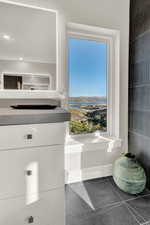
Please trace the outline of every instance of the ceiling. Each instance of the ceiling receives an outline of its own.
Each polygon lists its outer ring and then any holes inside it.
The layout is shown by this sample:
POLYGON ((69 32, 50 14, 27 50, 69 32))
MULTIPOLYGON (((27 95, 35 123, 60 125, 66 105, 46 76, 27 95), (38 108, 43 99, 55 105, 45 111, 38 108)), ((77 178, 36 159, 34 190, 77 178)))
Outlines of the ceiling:
POLYGON ((50 12, 26 7, 19 6, 3 3, 1 1, 0 6, 0 59, 15 60, 22 58, 26 61, 44 62, 55 63, 56 61, 56 15, 54 12, 50 12))

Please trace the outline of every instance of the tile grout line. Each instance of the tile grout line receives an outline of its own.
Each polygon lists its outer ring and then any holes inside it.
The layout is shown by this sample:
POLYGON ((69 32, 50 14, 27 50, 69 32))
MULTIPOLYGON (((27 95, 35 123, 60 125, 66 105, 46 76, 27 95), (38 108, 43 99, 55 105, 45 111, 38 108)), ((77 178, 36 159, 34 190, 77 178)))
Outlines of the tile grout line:
MULTIPOLYGON (((135 217, 136 215, 139 216, 145 223, 146 221, 146 219, 141 215, 132 207, 127 203, 126 202, 123 204, 127 205, 125 206, 129 208, 129 210, 133 210, 133 212, 135 213, 135 217)), ((131 212, 133 215, 132 211, 131 212)))
POLYGON ((132 198, 130 199, 124 200, 119 193, 118 194, 111 182, 109 180, 109 182, 118 196, 119 197, 121 198, 121 202, 127 202, 141 198, 145 197, 150 196, 150 193, 148 194, 143 195, 135 197, 136 198, 132 198))
POLYGON ((125 202, 126 202, 138 199, 138 198, 142 198, 150 195, 150 193, 148 194, 143 195, 135 197, 136 198, 132 198, 130 199, 124 200, 119 193, 117 193, 117 192, 111 182, 109 180, 109 182, 113 188, 116 193, 117 195, 118 194, 118 195, 124 203, 125 202))
POLYGON ((141 198, 145 197, 150 196, 150 194, 146 194, 144 195, 138 196, 135 198, 129 199, 124 201, 126 201, 127 202, 141 198))
MULTIPOLYGON (((103 208, 99 207, 96 209, 94 210, 96 211, 92 211, 91 214, 93 214, 99 211, 99 210, 103 210, 101 211, 105 210, 107 211, 105 212, 109 212, 109 210, 110 210, 117 207, 121 206, 122 202, 120 201, 117 202, 108 204, 103 208), (106 208, 110 207, 109 208, 109 209, 106 208)), ((70 184, 69 186, 74 193, 77 194, 72 188, 70 184)), ((106 181, 105 179, 104 184, 105 182, 109 185, 110 182, 107 180, 106 181)), ((84 214, 90 214, 88 212, 84 214)), ((79 198, 81 198, 80 195, 79 198)), ((103 212, 99 213, 101 214, 103 212)))
MULTIPOLYGON (((114 206, 117 205, 115 206, 127 203, 130 201, 138 199, 144 197, 149 196, 150 194, 146 194, 141 196, 137 196, 137 197, 125 200, 123 199, 121 195, 117 192, 109 179, 111 178, 105 178, 107 179, 103 182, 105 183, 105 182, 111 185, 113 189, 116 194, 120 199, 121 200, 114 203, 107 204, 104 208, 106 208, 110 206, 110 207, 112 206, 114 206)), ((134 209, 130 206, 133 210, 134 211, 135 211, 138 216, 141 217, 146 223, 146 220, 134 209)), ((96 211, 101 209, 103 208, 99 207, 96 209, 96 211)))
MULTIPOLYGON (((108 209, 107 210, 107 206, 106 209, 105 213, 108 212, 114 208, 120 207, 122 204, 121 203, 119 204, 114 205, 108 209)), ((98 214, 100 215, 104 213, 104 212, 103 211, 98 214)), ((96 211, 97 213, 99 209, 97 209, 96 211)), ((106 208, 101 209, 104 210, 106 208)))
MULTIPOLYGON (((150 193, 148 194, 143 195, 135 197, 130 199, 124 200, 120 194, 116 191, 114 186, 113 185, 110 180, 110 178, 105 178, 107 179, 103 182, 105 183, 105 182, 111 185, 112 188, 116 194, 120 199, 121 200, 114 203, 110 204, 112 203, 106 205, 104 208, 99 207, 94 211, 96 212, 101 209, 103 209, 101 210, 108 208, 106 207, 111 207, 105 212, 109 212, 109 210, 110 210, 117 207, 121 206, 121 204, 124 204, 126 208, 127 208, 129 212, 135 219, 139 225, 149 225, 150 221, 146 221, 146 219, 145 219, 132 207, 128 204, 128 202, 138 199, 148 196, 150 196, 150 193), (138 219, 137 220, 136 215, 138 216, 146 222, 144 222, 140 223, 138 219), (131 211, 132 209, 133 211, 133 212, 131 211)), ((93 211, 92 214, 94 213, 93 211)))
MULTIPOLYGON (((107 184, 107 182, 111 185, 115 192, 118 196, 119 198, 120 196, 120 201, 119 201, 115 203, 119 203, 122 202, 122 203, 130 201, 135 200, 139 198, 142 198, 150 195, 150 193, 148 194, 143 195, 131 198, 131 199, 124 200, 121 196, 115 189, 110 180, 109 181, 110 178, 109 177, 105 179, 107 180, 103 182, 106 182, 107 184)), ((115 204, 114 202, 113 204, 115 204)), ((117 188, 117 185, 116 186, 117 188)))
MULTIPOLYGON (((140 215, 135 209, 130 206, 130 208, 129 208, 128 204, 129 206, 128 201, 132 199, 124 200, 121 195, 117 192, 110 181, 109 181, 116 194, 118 195, 118 198, 119 196, 122 201, 122 205, 123 204, 127 207, 129 211, 132 216, 136 217, 137 214, 137 216, 138 216, 146 222, 147 221, 143 218, 144 217, 140 215), (136 215, 133 214, 134 213, 130 210, 132 209, 135 213, 136 215)), ((134 199, 134 200, 138 198, 139 197, 135 198, 134 199)), ((136 220, 138 220, 137 217, 136 220)), ((140 223, 139 220, 138 223, 140 223)))
MULTIPOLYGON (((136 218, 136 214, 135 216, 129 207, 128 207, 126 202, 118 192, 116 191, 111 182, 110 183, 110 184, 112 187, 114 191, 122 201, 122 205, 123 203, 128 210, 131 216, 134 218, 136 222, 140 225, 140 221, 136 218)), ((137 215, 138 215, 138 214, 137 213, 137 215)), ((145 221, 145 220, 144 219, 144 221, 145 221)))
POLYGON ((124 204, 126 208, 127 208, 129 212, 138 224, 141 225, 140 222, 136 217, 137 216, 133 214, 131 210, 126 204, 125 202, 124 204))

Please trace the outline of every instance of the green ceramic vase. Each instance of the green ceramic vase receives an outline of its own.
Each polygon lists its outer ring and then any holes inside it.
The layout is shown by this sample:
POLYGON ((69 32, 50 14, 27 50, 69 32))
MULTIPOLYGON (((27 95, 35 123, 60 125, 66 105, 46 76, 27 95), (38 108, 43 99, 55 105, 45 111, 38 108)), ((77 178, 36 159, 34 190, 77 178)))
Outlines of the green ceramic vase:
POLYGON ((141 166, 135 159, 134 156, 129 153, 115 161, 113 171, 113 177, 114 181, 119 188, 125 192, 132 194, 136 194, 140 193, 144 190, 146 183, 146 177, 144 169, 141 166))

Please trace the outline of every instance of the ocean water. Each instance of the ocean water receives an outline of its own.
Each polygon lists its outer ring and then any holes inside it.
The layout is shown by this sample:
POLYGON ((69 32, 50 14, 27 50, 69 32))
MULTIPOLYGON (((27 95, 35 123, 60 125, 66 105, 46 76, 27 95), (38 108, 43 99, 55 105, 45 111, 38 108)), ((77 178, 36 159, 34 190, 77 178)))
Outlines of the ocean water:
POLYGON ((73 105, 77 105, 75 104, 82 105, 91 105, 102 104, 106 104, 106 102, 104 101, 100 101, 102 102, 71 102, 68 104, 73 105))
POLYGON ((78 108, 82 105, 99 105, 97 104, 101 105, 106 104, 106 101, 101 101, 99 102, 70 102, 69 105, 73 108, 78 108))

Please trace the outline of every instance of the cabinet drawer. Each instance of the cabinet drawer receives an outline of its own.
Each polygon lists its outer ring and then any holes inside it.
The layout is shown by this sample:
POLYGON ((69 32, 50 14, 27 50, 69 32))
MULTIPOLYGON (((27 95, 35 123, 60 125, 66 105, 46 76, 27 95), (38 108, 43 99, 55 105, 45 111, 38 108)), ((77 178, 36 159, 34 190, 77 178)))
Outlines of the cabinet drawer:
POLYGON ((31 204, 27 204, 25 198, 21 198, 5 200, 0 200, 0 224, 3 225, 26 225, 30 224, 37 225, 64 225, 64 190, 62 189, 56 189, 56 190, 49 192, 43 193, 40 195, 36 197, 37 196, 30 196, 31 200, 32 198, 34 199, 31 204))
POLYGON ((38 192, 46 191, 55 188, 64 186, 64 155, 63 146, 59 145, 58 146, 44 147, 28 149, 7 151, 1 151, 0 154, 0 199, 24 195, 29 195, 34 194, 38 192))
POLYGON ((48 124, 39 124, 27 125, 7 126, 0 126, 0 150, 11 149, 22 148, 38 146, 47 146, 51 145, 64 144, 65 136, 65 123, 52 123, 48 124))

